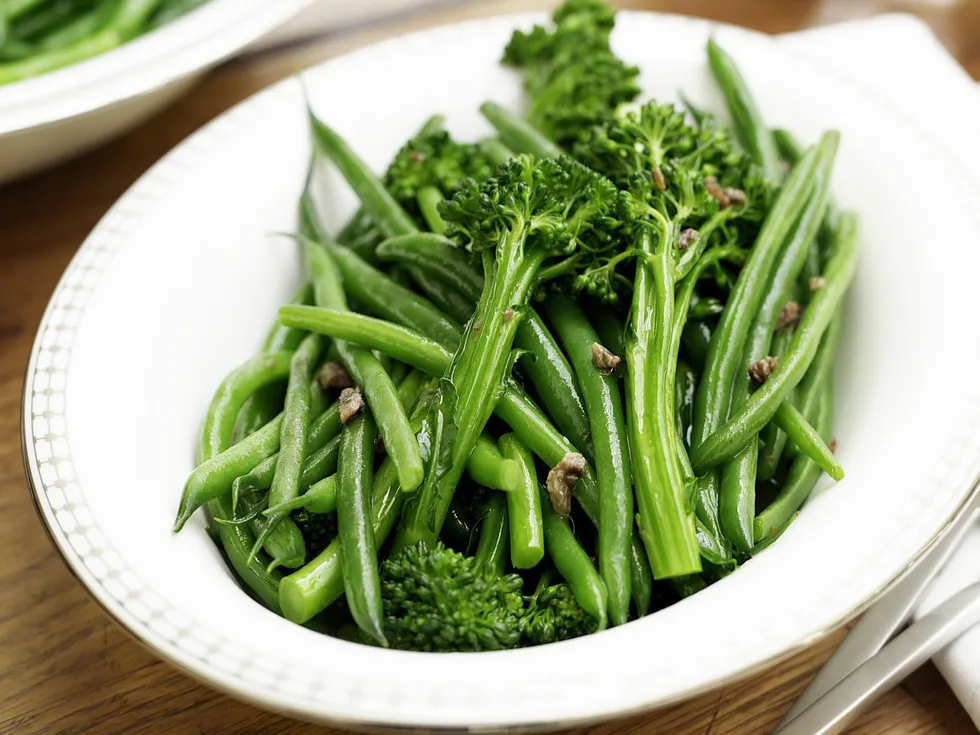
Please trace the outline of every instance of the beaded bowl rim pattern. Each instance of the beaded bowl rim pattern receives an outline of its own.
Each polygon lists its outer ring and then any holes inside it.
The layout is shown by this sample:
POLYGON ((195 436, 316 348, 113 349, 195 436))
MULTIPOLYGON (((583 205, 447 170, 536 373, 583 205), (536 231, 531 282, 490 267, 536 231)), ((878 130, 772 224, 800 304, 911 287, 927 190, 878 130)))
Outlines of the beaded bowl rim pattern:
MULTIPOLYGON (((176 184, 183 172, 213 143, 251 125, 290 92, 288 79, 236 106, 182 143, 146 173, 106 215, 76 254, 59 283, 44 314, 29 361, 23 399, 23 446, 25 466, 38 514, 69 568, 106 612, 151 650, 213 687, 262 706, 306 718, 378 730, 402 730, 411 728, 541 730, 638 712, 677 701, 763 669, 801 650, 863 610, 882 589, 901 575, 918 555, 926 551, 942 534, 962 503, 937 526, 905 566, 882 571, 883 585, 864 592, 844 616, 837 616, 778 654, 750 662, 733 671, 666 697, 645 700, 640 684, 630 705, 570 719, 550 715, 533 720, 468 723, 464 710, 438 721, 402 721, 376 714, 368 701, 353 714, 335 715, 335 704, 324 693, 323 670, 313 666, 298 675, 275 663, 250 666, 246 648, 229 646, 220 631, 192 629, 183 615, 151 589, 128 567, 98 526, 75 474, 65 423, 65 392, 74 336, 89 297, 130 230, 161 195, 176 184)), ((414 44, 434 44, 460 33, 475 33, 488 27, 517 27, 544 20, 541 14, 521 14, 431 29, 398 38, 325 62, 321 67, 352 65, 372 55, 393 56, 409 51, 414 44)), ((980 466, 980 448, 972 430, 980 421, 980 402, 974 397, 962 410, 942 468, 932 480, 963 488, 963 496, 974 486, 980 466)), ((745 37, 759 44, 773 44, 772 39, 746 30, 678 16, 623 11, 620 23, 639 23, 654 17, 656 22, 745 37)), ((959 173, 972 203, 980 201, 976 194, 980 187, 966 169, 940 143, 932 142, 921 123, 888 99, 878 101, 947 160, 950 169, 959 173)), ((772 51, 876 97, 875 91, 863 83, 804 56, 771 45, 772 51)), ((361 683, 346 684, 348 694, 361 683)), ((460 696, 460 709, 471 703, 460 696)))

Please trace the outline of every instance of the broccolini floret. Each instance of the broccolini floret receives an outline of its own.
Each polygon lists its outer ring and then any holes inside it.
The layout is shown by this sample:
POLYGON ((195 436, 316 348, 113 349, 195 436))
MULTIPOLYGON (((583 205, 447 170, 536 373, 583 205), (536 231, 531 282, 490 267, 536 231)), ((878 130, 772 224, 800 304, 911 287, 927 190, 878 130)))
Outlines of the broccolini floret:
POLYGON ((530 598, 529 603, 521 620, 521 632, 523 645, 538 645, 571 639, 596 632, 597 622, 577 602, 570 587, 563 582, 546 588, 530 598))
POLYGON ((381 571, 386 637, 391 647, 404 650, 444 652, 455 651, 474 652, 515 648, 520 642, 520 623, 523 612, 522 579, 517 575, 499 576, 478 564, 475 557, 468 557, 446 548, 441 542, 433 545, 422 543, 410 546, 391 556, 382 564, 381 571))
POLYGON ((316 514, 303 510, 293 511, 290 517, 299 528, 303 536, 306 548, 307 558, 314 558, 330 544, 337 536, 338 530, 336 513, 316 514))
POLYGON ((600 0, 568 0, 553 13, 554 30, 537 26, 529 32, 515 31, 504 52, 503 63, 521 69, 530 100, 529 122, 560 146, 569 147, 592 126, 611 116, 618 106, 633 100, 641 93, 636 81, 640 70, 626 64, 613 54, 609 39, 615 20, 615 11, 600 0))

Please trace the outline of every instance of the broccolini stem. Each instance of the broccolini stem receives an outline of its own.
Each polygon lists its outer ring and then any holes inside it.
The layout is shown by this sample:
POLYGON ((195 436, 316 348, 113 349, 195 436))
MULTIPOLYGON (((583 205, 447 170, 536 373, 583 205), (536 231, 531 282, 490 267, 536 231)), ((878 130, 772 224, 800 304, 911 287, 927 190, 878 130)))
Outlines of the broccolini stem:
POLYGON ((676 226, 671 222, 665 228, 659 253, 653 254, 653 241, 649 234, 641 235, 640 248, 642 254, 637 264, 631 320, 633 324, 626 337, 627 389, 627 420, 640 532, 649 557, 654 578, 663 579, 698 573, 702 570, 693 512, 688 507, 684 476, 678 454, 678 439, 674 414, 674 391, 673 378, 676 362, 672 359, 674 304, 674 263, 667 243, 673 243, 676 226))
POLYGON ((455 391, 455 437, 452 441, 451 466, 442 477, 433 477, 431 472, 417 495, 409 504, 396 543, 397 549, 423 541, 433 544, 440 531, 467 460, 493 411, 503 387, 515 334, 520 324, 536 271, 546 254, 539 249, 524 250, 524 231, 518 230, 510 233, 498 244, 496 258, 488 261, 491 269, 483 293, 442 385, 442 389, 455 391))

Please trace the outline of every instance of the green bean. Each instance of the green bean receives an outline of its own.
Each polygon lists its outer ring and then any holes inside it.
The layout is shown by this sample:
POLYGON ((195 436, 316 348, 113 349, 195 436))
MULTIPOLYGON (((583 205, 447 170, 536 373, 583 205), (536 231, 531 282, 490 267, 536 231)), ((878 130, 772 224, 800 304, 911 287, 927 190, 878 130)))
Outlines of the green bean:
MULTIPOLYGON (((556 429, 535 404, 512 383, 507 383, 494 412, 511 427, 517 435, 534 453, 551 466, 558 464, 566 453, 577 451, 575 447, 556 429)), ((416 333, 386 322, 374 320, 371 330, 358 331, 360 343, 369 349, 386 350, 393 357, 423 370, 426 365, 434 376, 443 375, 453 357, 445 349, 416 333)), ((648 611, 652 588, 648 564, 641 558, 644 554, 634 533, 631 551, 631 584, 634 602, 641 613, 648 611)), ((599 503, 594 477, 590 470, 575 484, 575 495, 593 523, 599 526, 599 503)), ((291 323, 291 317, 284 317, 284 322, 291 323)), ((359 319, 370 319, 357 315, 350 315, 359 319)), ((291 310, 301 307, 282 307, 291 310)))
POLYGON ((684 442, 685 454, 690 445, 690 435, 693 418, 694 400, 697 389, 697 377, 693 369, 685 361, 681 360, 677 363, 675 385, 675 396, 676 418, 678 426, 678 434, 684 442))
POLYGON ((447 366, 451 355, 439 342, 427 338, 414 331, 383 320, 337 309, 301 306, 283 306, 279 312, 279 317, 284 323, 298 326, 340 340, 352 342, 370 349, 376 349, 396 359, 409 364, 431 375, 442 375, 440 368, 447 366))
MULTIPOLYGON (((303 623, 325 609, 344 593, 343 573, 339 539, 335 539, 316 557, 299 570, 284 578, 279 586, 279 600, 283 616, 292 622, 303 623)), ((382 463, 375 475, 372 492, 372 525, 376 546, 382 546, 398 521, 406 495, 400 488, 397 471, 389 456, 382 463)), ((411 422, 413 428, 418 431, 429 408, 429 403, 421 399, 412 411, 411 422)), ((429 447, 424 444, 423 449, 427 455, 429 447)))
POLYGON ((336 509, 336 475, 330 475, 309 487, 305 493, 292 500, 267 509, 262 513, 267 516, 303 509, 315 514, 326 514, 332 512, 336 509))
POLYGON ((786 433, 796 446, 834 480, 839 482, 844 476, 844 471, 836 460, 832 451, 821 438, 817 430, 813 428, 793 405, 785 401, 780 405, 772 420, 786 433))
POLYGON ((624 324, 621 319, 606 308, 596 310, 592 317, 592 321, 600 339, 601 344, 615 355, 619 356, 623 355, 625 349, 624 336, 624 324))
MULTIPOLYGON (((377 423, 387 452, 397 466, 403 488, 414 489, 420 485, 424 475, 424 469, 415 435, 411 430, 405 411, 390 378, 375 356, 369 350, 351 344, 344 340, 338 340, 336 344, 344 364, 354 381, 361 389, 377 423)), ((345 311, 347 306, 339 274, 330 255, 318 246, 307 243, 307 257, 313 280, 317 305, 345 311)))
POLYGON ((337 496, 337 511, 345 594, 349 610, 359 628, 371 639, 383 646, 388 646, 383 631, 383 613, 377 547, 372 523, 371 494, 373 479, 373 463, 374 441, 377 433, 373 418, 366 409, 362 409, 345 424, 341 434, 340 467, 336 486, 337 496))
POLYGON ((491 137, 480 140, 478 144, 486 156, 495 166, 499 166, 511 159, 514 155, 513 151, 499 139, 491 137))
MULTIPOLYGON (((322 452, 329 442, 339 436, 341 425, 338 409, 338 404, 334 403, 324 412, 316 417, 311 423, 307 443, 307 457, 304 463, 300 484, 301 488, 309 487, 308 478, 316 472, 311 467, 316 464, 315 458, 323 459, 322 452)), ((239 486, 250 486, 263 491, 271 488, 278 459, 278 442, 275 451, 240 474, 240 478, 235 484, 239 486)), ((319 384, 315 387, 319 393, 319 384)), ((233 491, 233 495, 237 496, 237 491, 233 491)), ((314 482, 321 478, 314 478, 314 482)))
POLYGON ((734 455, 771 419, 790 390, 802 379, 818 351, 822 336, 833 318, 847 290, 856 268, 858 251, 856 214, 846 213, 841 215, 835 251, 828 262, 824 277, 826 284, 815 294, 811 303, 804 313, 788 350, 770 377, 729 420, 695 450, 692 459, 696 471, 702 471, 734 455))
POLYGON ((499 438, 500 449, 504 457, 518 465, 522 477, 519 486, 507 494, 506 500, 509 517, 510 533, 510 556, 512 565, 518 569, 534 568, 543 558, 545 552, 543 522, 539 486, 534 464, 534 458, 530 451, 515 434, 505 434, 499 438))
MULTIPOLYGON (((795 166, 803 156, 804 148, 796 138, 789 131, 777 129, 771 131, 780 156, 790 167, 795 166)), ((836 207, 831 203, 823 221, 819 235, 822 250, 833 240, 834 224, 837 218, 836 207)), ((805 277, 819 276, 820 256, 819 252, 812 251, 808 256, 807 265, 805 269, 805 277), (813 257, 816 253, 816 264, 813 257)), ((801 290, 805 289, 804 293, 809 292, 809 283, 801 277, 801 290)))
MULTIPOLYGON (((366 210, 362 205, 336 236, 337 242, 349 248, 365 261, 373 265, 376 261, 374 250, 383 237, 366 210)), ((416 137, 423 137, 442 129, 445 124, 444 116, 436 115, 429 118, 416 133, 416 137)), ((307 216, 312 215, 316 236, 303 231, 306 236, 322 243, 326 237, 326 232, 318 218, 315 207, 307 208, 307 216)), ((312 193, 308 194, 309 185, 303 195, 312 201, 312 193)))
MULTIPOLYGON (((826 331, 821 339, 817 354, 803 379, 797 389, 798 406, 801 413, 808 422, 814 423, 821 397, 822 387, 832 372, 841 323, 841 317, 839 311, 832 319, 826 331)), ((794 457, 799 454, 799 449, 793 443, 788 443, 786 451, 788 456, 794 457)))
POLYGON ((403 265, 423 267, 447 284, 453 285, 475 303, 483 288, 483 278, 473 265, 468 255, 451 240, 441 235, 430 233, 414 233, 384 240, 378 247, 376 253, 381 260, 387 262, 395 262, 403 265))
MULTIPOLYGON (((122 0, 114 8, 114 12, 102 28, 95 33, 65 46, 43 52, 13 63, 0 64, 0 85, 39 75, 92 57, 116 48, 134 38, 140 31, 151 14, 155 11, 161 0, 122 0)), ((11 14, 8 2, 7 8, 8 18, 17 16, 11 14)))
MULTIPOLYGON (((782 489, 774 501, 755 518, 753 529, 756 543, 764 542, 767 538, 781 531, 809 496, 821 474, 821 468, 806 455, 801 455, 794 460, 782 489)), ((819 391, 820 397, 815 424, 822 438, 826 441, 830 441, 833 409, 831 381, 827 381, 819 391)))
POLYGON ((708 355, 713 332, 712 326, 706 321, 690 320, 685 324, 682 334, 681 341, 684 348, 684 353, 693 368, 700 372, 704 370, 708 355))
MULTIPOLYGON (((766 426, 761 435, 761 441, 760 456, 758 462, 758 479, 764 481, 771 480, 775 475, 787 445, 787 434, 773 421, 766 426)), ((794 327, 790 325, 776 332, 773 338, 771 354, 778 359, 784 353, 792 338, 794 327)), ((795 399, 794 393, 788 397, 788 403, 794 403, 795 399)))
POLYGON ((398 397, 407 412, 411 412, 421 396, 432 384, 432 379, 423 371, 411 369, 409 366, 402 363, 409 371, 405 378, 398 384, 398 397))
POLYGON ((445 345, 455 347, 462 334, 461 327, 437 309, 428 301, 406 288, 399 286, 388 277, 368 264, 351 251, 334 243, 326 242, 325 246, 333 259, 343 278, 344 286, 348 294, 380 317, 408 326, 445 345))
MULTIPOLYGON (((555 427, 527 395, 511 383, 507 385, 495 409, 496 415, 510 426, 519 439, 537 456, 549 466, 556 466, 567 453, 576 451, 574 447, 555 427)), ((648 560, 634 528, 630 554, 631 583, 632 597, 639 617, 649 611, 652 595, 652 576, 648 560)), ((574 495, 584 512, 595 526, 599 528, 599 498, 594 472, 589 467, 574 487, 574 495)))
MULTIPOLYGON (((821 143, 813 190, 796 226, 767 280, 768 291, 758 303, 756 315, 743 349, 743 364, 749 366, 768 357, 775 326, 781 312, 788 304, 826 211, 830 196, 830 177, 840 136, 829 134, 821 143)), ((749 553, 754 545, 752 526, 755 512, 755 498, 759 449, 757 441, 750 441, 731 460, 723 465, 719 508, 722 528, 727 538, 742 552, 749 553)), ((736 379, 730 402, 730 411, 737 411, 753 392, 753 382, 747 372, 736 379)))
MULTIPOLYGON (((750 328, 768 286, 768 276, 786 238, 808 201, 814 183, 816 166, 819 161, 819 149, 814 149, 808 153, 787 179, 766 220, 747 261, 730 293, 727 305, 712 336, 696 399, 692 432, 692 461, 700 446, 728 415, 735 383, 744 370, 743 349, 750 328)), ((700 471, 695 461, 694 469, 699 472, 697 515, 712 533, 720 533, 719 504, 721 481, 719 473, 700 471)))
MULTIPOLYGON (((254 540, 249 530, 239 525, 216 523, 210 525, 214 527, 225 554, 238 576, 262 603, 275 612, 280 612, 278 597, 278 587, 281 577, 279 573, 268 570, 262 560, 253 559, 251 553, 254 540)), ((202 435, 198 454, 202 464, 195 473, 208 466, 216 472, 233 464, 235 459, 247 455, 261 445, 262 440, 271 437, 278 441, 278 427, 273 426, 274 430, 262 430, 234 447, 228 447, 226 439, 220 436, 214 441, 202 435), (228 458, 230 453, 236 453, 236 458, 228 458)), ((230 519, 233 514, 226 492, 208 497, 208 510, 212 518, 230 519)), ((193 510, 182 519, 185 523, 193 510)))
MULTIPOLYGON (((264 386, 286 378, 289 373, 290 362, 293 357, 293 352, 284 350, 270 353, 262 353, 248 360, 230 373, 221 383, 213 398, 208 410, 203 427, 203 442, 208 446, 213 448, 229 446, 235 422, 243 404, 255 391, 264 386)), ((212 455, 221 452, 212 449, 212 455)))
POLYGON ((478 545, 474 556, 478 565, 498 575, 502 575, 506 567, 508 540, 508 505, 503 493, 492 492, 484 505, 481 514, 482 520, 478 545))
MULTIPOLYGON (((269 385, 261 388, 248 398, 237 416, 232 438, 233 444, 258 430, 276 416, 282 409, 284 398, 284 387, 277 385, 269 385)), ((284 350, 295 350, 306 336, 304 331, 283 326, 277 320, 267 336, 263 348, 265 352, 284 350)), ((312 299, 312 286, 306 283, 293 296, 290 303, 297 304, 311 303, 312 299)))
POLYGON ((599 631, 607 628, 607 593, 603 582, 588 554, 583 550, 565 520, 558 516, 547 497, 541 503, 543 510, 543 525, 547 552, 558 571, 569 585, 578 604, 597 621, 599 631))
POLYGON ((733 119, 735 129, 745 148, 770 182, 777 183, 781 177, 778 152, 772 134, 765 125, 754 99, 734 60, 710 38, 707 49, 710 68, 725 98, 728 109, 733 119))
MULTIPOLYGON (((688 314, 698 281, 709 268, 724 260, 736 263, 744 262, 746 252, 735 246, 721 246, 713 248, 702 256, 693 266, 677 288, 671 331, 673 337, 667 362, 675 371, 674 379, 676 384, 676 371, 679 364, 680 345, 683 338, 688 314)), ((723 536, 719 514, 719 502, 721 478, 717 473, 709 473, 702 477, 695 478, 693 487, 695 514, 702 527, 695 529, 702 557, 717 553, 730 559, 730 554, 723 536), (709 544, 704 540, 710 537, 709 544)), ((687 446, 678 447, 678 455, 685 478, 693 477, 693 470, 689 470, 690 461, 687 450, 693 440, 695 409, 691 409, 692 423, 687 435, 687 446)), ((699 392, 695 391, 695 408, 699 392)))
POLYGON ((431 232, 437 235, 442 235, 446 230, 447 225, 438 211, 438 205, 442 202, 444 198, 441 191, 436 186, 425 186, 420 188, 416 195, 416 201, 420 211, 425 221, 431 232))
POLYGON ((523 352, 518 360, 519 365, 534 387, 545 408, 558 427, 569 439, 579 452, 592 462, 595 457, 593 435, 580 386, 580 380, 573 371, 567 358, 535 309, 529 308, 514 340, 514 347, 523 352))
POLYGON ((504 144, 513 151, 517 153, 528 153, 538 158, 557 158, 564 155, 563 151, 519 116, 494 102, 485 102, 480 107, 480 111, 496 130, 504 144))
POLYGON ((563 294, 554 294, 545 302, 546 313, 571 361, 585 401, 593 441, 600 500, 599 569, 609 596, 609 614, 614 626, 628 621, 630 592, 629 564, 628 559, 633 517, 633 499, 629 452, 621 394, 617 379, 597 363, 595 348, 599 346, 598 335, 577 303, 563 294))
POLYGON ((370 169, 337 133, 310 112, 310 120, 314 138, 318 149, 328 156, 351 186, 361 203, 362 207, 386 238, 416 232, 417 228, 414 223, 384 187, 380 179, 370 174, 370 169))
MULTIPOLYGON (((247 398, 259 388, 272 382, 283 379, 288 374, 289 364, 294 352, 280 351, 273 353, 263 353, 249 360, 234 370, 224 379, 213 397, 206 416, 202 433, 201 446, 208 449, 201 456, 217 457, 230 445, 236 417, 247 398)), ((184 488, 173 530, 178 532, 198 507, 224 492, 223 484, 217 481, 224 479, 227 462, 223 460, 210 467, 200 467, 192 474, 184 488)))
POLYGON ((462 324, 468 322, 474 311, 474 303, 454 287, 446 284, 433 276, 429 271, 421 267, 407 267, 408 271, 420 291, 440 310, 451 319, 462 324))
POLYGON ((509 493, 514 492, 521 492, 525 486, 525 477, 522 466, 512 458, 505 458, 489 434, 485 431, 478 440, 468 461, 467 471, 471 479, 479 485, 492 489, 509 493))
POLYGON ((816 167, 819 161, 819 149, 813 149, 806 155, 787 180, 769 214, 747 261, 729 297, 726 308, 712 337, 703 378, 699 385, 692 438, 695 448, 703 442, 728 415, 733 385, 744 369, 742 349, 755 316, 768 288, 768 276, 786 238, 808 202, 814 183, 816 167))
MULTIPOLYGON (((307 444, 310 422, 310 395, 307 385, 311 374, 324 345, 324 339, 319 334, 309 334, 295 352, 292 360, 281 429, 280 449, 269 495, 269 506, 275 506, 292 500, 299 495, 299 485, 307 450, 307 444)), ((273 560, 272 565, 294 568, 301 566, 305 560, 305 546, 302 535, 286 513, 268 517, 256 541, 256 545, 262 545, 273 560)))

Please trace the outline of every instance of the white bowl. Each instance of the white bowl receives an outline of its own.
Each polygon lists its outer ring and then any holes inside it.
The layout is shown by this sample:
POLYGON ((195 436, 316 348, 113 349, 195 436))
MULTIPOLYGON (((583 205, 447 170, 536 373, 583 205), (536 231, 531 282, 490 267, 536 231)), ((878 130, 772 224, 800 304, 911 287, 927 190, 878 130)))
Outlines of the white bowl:
MULTIPOLYGON (((861 211, 863 256, 847 307, 837 373, 837 432, 846 480, 819 490, 781 540, 734 575, 666 610, 594 636, 537 648, 488 654, 433 655, 381 650, 332 639, 286 622, 242 593, 197 519, 176 537, 169 530, 206 406, 221 376, 257 349, 267 325, 301 278, 299 256, 291 244, 268 234, 291 229, 310 150, 301 92, 296 81, 283 82, 232 110, 173 151, 125 195, 83 245, 52 298, 31 357, 24 402, 25 458, 39 510, 64 558, 93 595, 122 625, 168 660, 224 691, 268 707, 316 720, 398 728, 546 728, 621 715, 686 698, 783 658, 851 617, 930 545, 959 508, 980 470, 980 387, 973 374, 980 352, 973 295, 980 258, 980 177, 958 160, 958 140, 945 140, 904 97, 788 52, 769 37, 674 16, 623 12, 613 40, 619 53, 642 67, 645 91, 666 100, 680 89, 703 106, 722 107, 706 68, 703 45, 712 31, 743 67, 771 124, 792 128, 806 141, 832 126, 844 134, 833 186, 840 204, 861 211)), ((304 76, 314 107, 378 169, 430 113, 446 113, 451 130, 468 139, 489 132, 476 109, 485 98, 520 105, 520 83, 496 63, 511 30, 541 18, 517 16, 436 29, 375 46, 317 67, 304 76)), ((335 174, 323 192, 331 224, 337 226, 354 202, 335 174)))
POLYGON ((0 87, 0 183, 33 172, 91 148, 136 125, 182 93, 209 68, 284 23, 314 0, 211 0, 202 7, 153 32, 112 51, 44 75, 0 87))

